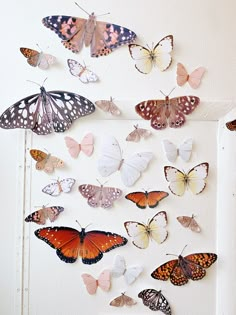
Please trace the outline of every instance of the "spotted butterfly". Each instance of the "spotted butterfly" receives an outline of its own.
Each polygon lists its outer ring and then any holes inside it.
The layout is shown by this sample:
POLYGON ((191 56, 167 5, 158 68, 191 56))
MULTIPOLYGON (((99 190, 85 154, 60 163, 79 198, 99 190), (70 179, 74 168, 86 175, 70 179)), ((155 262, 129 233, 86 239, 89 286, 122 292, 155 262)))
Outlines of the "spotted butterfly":
POLYGON ((30 214, 25 218, 25 222, 33 222, 38 224, 43 225, 45 224, 47 219, 49 219, 51 223, 52 222, 55 221, 61 212, 64 211, 64 208, 60 206, 55 206, 47 207, 43 206, 42 208, 30 214))
POLYGON ((161 292, 161 290, 158 291, 154 289, 146 289, 139 292, 138 297, 142 299, 144 305, 148 307, 153 311, 157 311, 159 310, 166 315, 171 315, 171 310, 170 306, 168 302, 161 292))
POLYGON ((50 16, 43 18, 42 23, 48 28, 54 31, 62 40, 63 45, 74 53, 78 53, 82 48, 83 44, 87 47, 90 46, 91 57, 95 57, 104 56, 109 54, 116 48, 122 45, 131 43, 136 39, 136 34, 132 31, 122 26, 116 25, 111 23, 96 21, 96 17, 94 13, 90 14, 85 11, 90 17, 87 19, 77 17, 67 16, 62 15, 50 16))
POLYGON ((52 133, 53 131, 58 132, 63 132, 69 128, 74 120, 92 113, 95 111, 95 106, 91 101, 82 96, 71 92, 61 91, 54 91, 46 92, 45 88, 41 85, 39 94, 31 95, 17 102, 6 110, 0 117, 0 127, 6 129, 13 129, 17 128, 30 129, 37 134, 42 135, 46 135, 52 133))

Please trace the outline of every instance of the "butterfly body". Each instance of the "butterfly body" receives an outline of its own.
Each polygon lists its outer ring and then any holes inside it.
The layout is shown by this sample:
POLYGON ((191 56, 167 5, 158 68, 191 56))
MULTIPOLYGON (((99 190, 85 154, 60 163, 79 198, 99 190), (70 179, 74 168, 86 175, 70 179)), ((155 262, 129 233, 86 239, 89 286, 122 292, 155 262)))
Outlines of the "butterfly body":
POLYGON ((165 263, 152 272, 151 276, 155 279, 166 281, 170 278, 171 283, 175 285, 179 286, 183 285, 187 283, 189 279, 194 280, 199 280, 203 278, 206 274, 206 270, 205 269, 210 267, 217 259, 217 255, 213 253, 195 253, 184 257, 181 255, 178 256, 178 259, 172 260, 165 263))
POLYGON ((145 209, 147 206, 151 208, 155 208, 158 205, 159 201, 160 201, 169 195, 167 192, 161 191, 152 191, 150 192, 147 191, 143 192, 133 192, 126 195, 125 198, 135 203, 137 207, 138 207, 141 209, 145 209))
POLYGON ((166 315, 171 315, 171 310, 170 306, 168 302, 161 292, 161 290, 158 291, 154 289, 146 289, 139 292, 138 297, 142 299, 144 305, 148 307, 153 311, 157 311, 159 310, 166 315))
POLYGON ((30 152, 31 157, 36 161, 37 161, 35 166, 37 170, 42 170, 46 172, 47 173, 51 173, 53 172, 55 168, 60 168, 64 167, 64 162, 60 159, 56 157, 46 153, 40 150, 36 149, 31 149, 30 152))
POLYGON ((48 69, 50 65, 54 64, 56 62, 56 58, 53 56, 52 55, 43 53, 42 51, 40 52, 37 51, 29 48, 25 48, 21 47, 20 50, 21 52, 27 59, 28 64, 34 67, 39 67, 39 68, 44 70, 48 69))
POLYGON ((45 186, 41 191, 52 196, 57 196, 61 194, 63 192, 68 193, 70 192, 72 188, 75 183, 75 179, 71 178, 65 178, 67 179, 59 180, 58 180, 55 182, 45 186))
POLYGON ((33 222, 38 224, 43 225, 45 224, 47 219, 49 219, 51 223, 52 222, 56 220, 59 214, 63 211, 64 211, 64 208, 59 206, 55 206, 47 207, 43 206, 43 208, 36 211, 32 213, 25 218, 25 222, 33 222))
POLYGON ((195 96, 181 96, 174 98, 170 98, 166 95, 165 100, 150 100, 144 101, 136 105, 135 108, 136 112, 145 120, 151 120, 151 126, 155 129, 160 130, 166 128, 168 124, 172 128, 178 128, 182 126, 185 122, 185 115, 192 113, 200 102, 199 98, 195 96))
POLYGON ((190 74, 188 74, 184 66, 180 63, 178 63, 177 66, 177 83, 179 86, 183 86, 187 81, 191 87, 195 89, 198 88, 201 82, 202 76, 203 76, 205 72, 205 68, 201 67, 200 67, 196 69, 190 74))
POLYGON ((92 12, 87 20, 82 18, 62 15, 58 16, 50 16, 43 18, 42 23, 47 27, 55 32, 62 40, 63 45, 67 48, 71 50, 76 53, 82 49, 83 43, 86 46, 90 46, 91 53, 91 57, 95 57, 104 56, 109 54, 116 48, 122 45, 131 43, 135 40, 136 34, 130 30, 121 26, 106 22, 96 21, 96 16, 92 12))

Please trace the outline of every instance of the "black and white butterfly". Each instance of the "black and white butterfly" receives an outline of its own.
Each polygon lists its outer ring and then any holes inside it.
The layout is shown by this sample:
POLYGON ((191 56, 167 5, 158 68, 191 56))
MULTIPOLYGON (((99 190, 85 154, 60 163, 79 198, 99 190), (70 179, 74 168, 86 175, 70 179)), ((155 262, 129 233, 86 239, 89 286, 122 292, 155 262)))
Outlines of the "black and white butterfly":
POLYGON ((22 99, 7 109, 0 117, 0 127, 6 129, 12 129, 17 128, 30 129, 37 134, 42 135, 46 135, 52 133, 53 131, 58 132, 63 132, 71 127, 72 122, 78 118, 91 114, 95 111, 95 106, 91 101, 82 96, 71 92, 61 91, 53 91, 47 92, 43 86, 41 85, 39 94, 35 94, 22 99))
POLYGON ((157 311, 159 310, 165 314, 166 315, 171 315, 171 309, 169 304, 165 297, 162 295, 161 290, 158 291, 154 289, 146 289, 140 292, 139 291, 138 297, 142 299, 143 300, 143 304, 148 307, 153 311, 157 311))

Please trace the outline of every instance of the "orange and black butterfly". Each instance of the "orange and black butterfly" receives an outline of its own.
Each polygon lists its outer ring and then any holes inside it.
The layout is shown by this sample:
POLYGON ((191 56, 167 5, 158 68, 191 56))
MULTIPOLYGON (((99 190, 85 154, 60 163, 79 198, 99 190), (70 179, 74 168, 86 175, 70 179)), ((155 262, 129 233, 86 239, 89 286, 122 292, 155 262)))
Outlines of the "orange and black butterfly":
POLYGON ((153 271, 151 275, 154 279, 166 281, 170 278, 170 280, 173 285, 180 286, 186 284, 188 281, 188 279, 195 280, 199 280, 203 278, 206 274, 205 268, 209 268, 217 259, 217 255, 213 253, 194 253, 184 257, 181 255, 178 256, 178 259, 171 260, 163 264, 153 271))
POLYGON ((103 254, 117 247, 123 246, 127 243, 127 239, 115 233, 95 230, 85 232, 85 228, 81 228, 81 231, 69 227, 65 227, 52 227, 42 228, 35 231, 35 235, 40 239, 46 242, 50 246, 55 249, 56 249, 56 253, 61 260, 67 263, 74 263, 77 259, 79 255, 82 259, 83 264, 93 264, 97 262, 103 258, 103 254))
POLYGON ((236 131, 236 119, 231 121, 230 121, 226 123, 226 127, 231 131, 236 131))
POLYGON ((126 195, 125 198, 135 203, 138 208, 145 209, 148 205, 150 208, 154 208, 158 205, 159 201, 160 201, 169 195, 167 192, 161 191, 153 191, 147 192, 149 191, 145 191, 143 192, 133 192, 126 195))

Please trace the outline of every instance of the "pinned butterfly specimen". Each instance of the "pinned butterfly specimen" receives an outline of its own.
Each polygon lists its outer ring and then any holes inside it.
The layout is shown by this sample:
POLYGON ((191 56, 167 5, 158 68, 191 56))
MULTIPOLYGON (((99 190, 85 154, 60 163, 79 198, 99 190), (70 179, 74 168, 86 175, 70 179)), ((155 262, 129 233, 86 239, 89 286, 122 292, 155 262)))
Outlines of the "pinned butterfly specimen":
POLYGON ((54 182, 45 186, 41 191, 52 196, 57 196, 61 194, 61 192, 68 193, 70 192, 76 180, 72 178, 67 178, 60 180, 56 180, 56 182, 54 182))
POLYGON ((180 254, 177 259, 171 260, 165 263, 153 271, 151 275, 154 279, 166 281, 170 278, 170 280, 173 285, 180 286, 186 284, 188 281, 188 279, 194 280, 199 280, 203 278, 206 274, 206 270, 205 269, 210 267, 217 259, 217 255, 213 253, 194 253, 184 257, 180 254))
POLYGON ((236 119, 231 121, 230 121, 226 123, 226 127, 231 131, 236 131, 236 119))
POLYGON ((81 151, 86 155, 89 156, 91 156, 93 152, 94 148, 94 137, 92 133, 89 133, 85 135, 82 140, 81 143, 79 143, 75 140, 73 138, 69 137, 68 136, 64 138, 65 140, 66 145, 71 156, 71 157, 76 158, 77 158, 81 151))
POLYGON ((138 265, 127 267, 126 266, 125 260, 123 256, 117 255, 115 258, 112 270, 111 271, 112 276, 115 277, 119 277, 123 275, 127 284, 129 285, 133 283, 143 271, 143 267, 138 265))
POLYGON ((172 60, 170 53, 173 49, 173 35, 168 35, 160 40, 152 49, 143 47, 143 46, 135 44, 129 44, 129 50, 131 57, 136 61, 135 67, 138 71, 144 74, 148 74, 152 70, 153 66, 157 66, 160 71, 164 71, 168 69, 171 64, 172 60))
POLYGON ((63 132, 68 129, 69 129, 73 121, 81 117, 91 114, 95 111, 95 107, 93 103, 84 97, 71 92, 61 91, 54 91, 46 92, 45 88, 41 85, 40 89, 40 93, 29 96, 19 101, 7 109, 0 117, 0 127, 6 129, 12 129, 17 128, 30 129, 37 134, 42 135, 46 135, 52 133, 53 131, 58 132, 63 132))
POLYGON ((187 81, 193 89, 197 89, 199 86, 201 82, 201 80, 206 70, 204 67, 200 67, 196 69, 190 74, 188 74, 188 73, 183 65, 184 64, 178 63, 177 66, 177 83, 179 86, 183 86, 187 81))
POLYGON ((193 143, 193 139, 191 138, 186 140, 178 147, 170 141, 168 140, 163 140, 163 145, 164 149, 167 159, 171 162, 175 162, 175 161, 178 155, 179 156, 186 162, 188 162, 191 156, 193 143))
POLYGON ((149 208, 154 208, 160 203, 158 202, 165 198, 169 195, 167 192, 161 191, 153 191, 147 192, 149 191, 145 191, 143 192, 133 192, 126 195, 125 198, 135 203, 137 207, 141 209, 145 209, 148 205, 149 208))
POLYGON ((110 100, 101 100, 95 101, 95 103, 99 108, 105 112, 109 112, 111 115, 118 116, 122 113, 121 112, 117 105, 113 102, 113 98, 111 97, 110 96, 110 100))
POLYGON ((34 67, 38 67, 43 70, 44 70, 48 69, 50 65, 54 64, 56 62, 56 58, 53 56, 52 55, 43 53, 42 51, 40 52, 37 51, 29 48, 25 48, 21 47, 20 50, 21 52, 27 59, 28 64, 34 67))
POLYGON ((112 300, 109 305, 117 307, 123 307, 124 305, 128 306, 132 306, 138 303, 132 298, 126 295, 124 294, 126 293, 121 293, 121 295, 112 300))
POLYGON ((83 197, 87 199, 87 203, 92 207, 101 207, 106 209, 112 207, 114 202, 122 196, 122 190, 112 187, 104 187, 103 185, 97 186, 89 184, 84 184, 79 186, 79 191, 82 195, 83 197))
POLYGON ((118 247, 123 246, 127 243, 127 239, 118 234, 103 231, 95 230, 85 232, 85 228, 81 228, 81 231, 68 227, 54 227, 41 228, 35 231, 35 235, 46 243, 53 248, 56 249, 56 253, 60 259, 66 263, 74 263, 77 259, 79 255, 82 259, 83 264, 94 264, 101 260, 104 253, 109 252, 109 251, 118 247))
POLYGON ((40 150, 36 149, 31 149, 30 152, 31 157, 36 161, 37 161, 36 166, 35 166, 37 170, 42 170, 47 173, 51 173, 53 172, 55 168, 60 168, 64 167, 64 162, 60 159, 56 157, 46 153, 40 150))
POLYGON ((185 192, 186 189, 189 188, 193 194, 198 194, 202 192, 205 188, 206 184, 205 180, 208 175, 209 165, 209 164, 205 162, 200 164, 199 164, 194 167, 187 173, 183 172, 176 168, 171 166, 165 166, 164 168, 164 172, 166 180, 169 182, 169 188, 172 193, 178 196, 182 196, 185 192))
POLYGON ((130 133, 129 134, 126 138, 126 141, 138 142, 142 139, 141 138, 147 139, 151 134, 152 133, 148 130, 143 128, 139 128, 138 125, 134 125, 134 127, 135 129, 130 133))
POLYGON ((95 73, 90 70, 84 65, 84 66, 75 60, 71 59, 68 59, 67 61, 70 73, 74 76, 79 78, 79 80, 83 83, 95 82, 98 81, 98 77, 95 73))
POLYGON ((168 302, 161 292, 161 290, 158 291, 154 289, 146 289, 139 292, 138 297, 142 299, 144 305, 150 308, 150 310, 155 311, 160 311, 166 315, 171 315, 171 310, 170 306, 168 302))
POLYGON ((192 217, 186 216, 178 216, 177 219, 182 226, 186 228, 189 228, 191 231, 199 233, 200 231, 201 233, 201 229, 197 222, 194 218, 194 215, 190 216, 192 217))
POLYGON ((44 207, 32 213, 25 218, 25 222, 33 222, 38 224, 43 225, 45 224, 47 219, 51 220, 50 221, 50 222, 54 222, 57 218, 59 214, 63 211, 64 211, 64 208, 59 206, 54 206, 48 207, 42 206, 44 207))
POLYGON ((99 287, 104 291, 109 291, 111 285, 110 276, 110 270, 105 270, 99 275, 98 279, 96 279, 91 275, 87 273, 82 274, 81 276, 88 292, 90 295, 94 295, 96 292, 98 287, 99 287))
POLYGON ((173 98, 166 96, 164 100, 150 100, 144 101, 136 105, 135 108, 136 112, 145 120, 151 120, 151 125, 154 129, 159 130, 166 128, 168 125, 172 128, 178 128, 185 124, 185 115, 191 114, 200 103, 200 99, 195 96, 181 96, 173 98))
POLYGON ((125 186, 131 186, 140 178, 141 174, 147 167, 153 156, 152 152, 145 152, 137 153, 127 159, 123 159, 120 147, 118 141, 114 137, 110 136, 105 139, 102 146, 102 152, 101 156, 98 161, 98 170, 102 177, 106 177, 117 171, 120 171, 121 179, 125 186))
POLYGON ((42 21, 44 25, 55 32, 62 40, 63 45, 75 53, 79 53, 84 44, 86 47, 90 46, 90 51, 91 57, 96 57, 108 55, 115 49, 122 45, 132 43, 136 38, 136 34, 132 31, 122 26, 121 26, 106 22, 96 21, 96 17, 94 13, 90 14, 88 13, 80 7, 90 17, 87 19, 61 15, 44 17, 42 21))
POLYGON ((132 238, 132 243, 137 247, 141 249, 144 249, 148 247, 149 243, 149 239, 156 241, 159 244, 163 243, 167 238, 168 234, 167 229, 166 231, 167 219, 167 215, 165 211, 161 211, 154 215, 154 216, 147 225, 144 224, 139 222, 133 221, 128 221, 124 223, 124 225, 128 235, 132 238))

